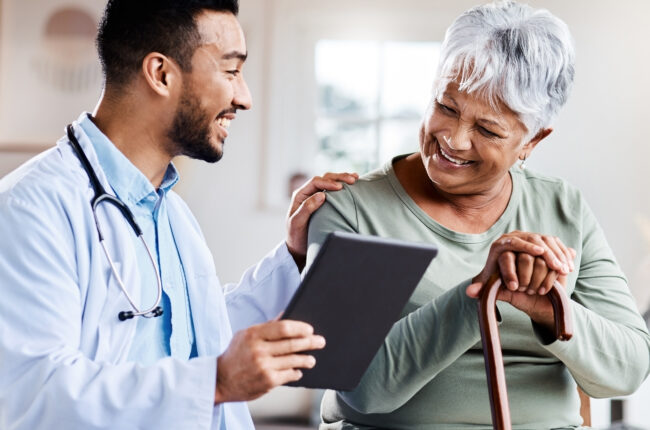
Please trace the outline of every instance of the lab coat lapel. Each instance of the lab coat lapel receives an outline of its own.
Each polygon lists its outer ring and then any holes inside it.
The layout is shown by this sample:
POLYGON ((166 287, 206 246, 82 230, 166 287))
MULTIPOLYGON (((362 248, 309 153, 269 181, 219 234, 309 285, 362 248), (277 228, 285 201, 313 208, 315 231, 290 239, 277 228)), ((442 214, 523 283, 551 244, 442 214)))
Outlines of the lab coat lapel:
POLYGON ((199 356, 218 355, 223 351, 230 341, 231 333, 226 311, 222 290, 217 277, 213 259, 205 241, 199 230, 196 221, 177 195, 171 192, 168 195, 170 225, 183 267, 187 283, 187 288, 195 334, 195 339, 199 356))

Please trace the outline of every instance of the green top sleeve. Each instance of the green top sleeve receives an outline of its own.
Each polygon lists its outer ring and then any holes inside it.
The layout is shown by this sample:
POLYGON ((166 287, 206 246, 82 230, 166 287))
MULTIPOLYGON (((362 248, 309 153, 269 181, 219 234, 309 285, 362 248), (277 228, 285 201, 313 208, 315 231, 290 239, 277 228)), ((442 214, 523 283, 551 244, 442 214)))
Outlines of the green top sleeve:
POLYGON ((628 290, 627 282, 617 263, 602 231, 589 207, 583 200, 581 207, 583 234, 582 256, 571 304, 575 335, 569 342, 551 341, 536 329, 544 347, 565 364, 580 387, 591 397, 610 397, 629 394, 635 391, 650 371, 650 337, 645 323, 637 311, 634 301, 628 290))

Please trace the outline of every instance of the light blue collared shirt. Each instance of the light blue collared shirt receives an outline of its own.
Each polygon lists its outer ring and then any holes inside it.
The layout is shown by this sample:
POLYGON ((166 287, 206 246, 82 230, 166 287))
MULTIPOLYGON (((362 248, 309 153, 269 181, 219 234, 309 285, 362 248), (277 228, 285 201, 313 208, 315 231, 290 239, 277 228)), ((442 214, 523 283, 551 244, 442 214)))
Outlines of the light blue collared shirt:
MULTIPOLYGON (((139 317, 134 341, 129 353, 129 360, 148 366, 167 355, 184 360, 197 355, 194 346, 194 332, 191 320, 191 311, 187 295, 187 287, 184 270, 170 225, 167 210, 166 194, 180 180, 173 163, 169 165, 160 187, 156 190, 149 180, 110 141, 87 116, 79 123, 91 141, 107 179, 116 195, 129 207, 143 232, 144 238, 158 266, 163 289, 160 305, 164 312, 161 317, 153 318, 139 317)), ((151 307, 155 301, 157 292, 157 282, 150 259, 139 239, 133 236, 137 253, 138 264, 141 269, 142 294, 140 303, 135 304, 142 310, 151 307)))

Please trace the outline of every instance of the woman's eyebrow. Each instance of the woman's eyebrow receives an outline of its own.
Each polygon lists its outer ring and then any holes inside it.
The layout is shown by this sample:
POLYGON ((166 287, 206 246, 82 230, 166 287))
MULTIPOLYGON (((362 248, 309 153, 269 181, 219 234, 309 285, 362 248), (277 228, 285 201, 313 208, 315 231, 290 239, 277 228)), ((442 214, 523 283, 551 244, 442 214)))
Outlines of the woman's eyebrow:
POLYGON ((456 103, 454 98, 452 97, 450 93, 446 92, 444 94, 443 92, 443 97, 449 99, 452 103, 455 106, 453 107, 458 107, 457 103, 456 103))

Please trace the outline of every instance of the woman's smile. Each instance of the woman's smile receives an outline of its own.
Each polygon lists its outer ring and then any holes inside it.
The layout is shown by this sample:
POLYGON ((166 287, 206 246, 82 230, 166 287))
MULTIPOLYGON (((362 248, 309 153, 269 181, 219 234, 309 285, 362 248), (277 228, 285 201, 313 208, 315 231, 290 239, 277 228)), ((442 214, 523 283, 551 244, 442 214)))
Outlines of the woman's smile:
POLYGON ((441 144, 436 140, 436 153, 438 160, 443 167, 447 167, 448 164, 452 168, 465 168, 475 163, 475 161, 469 160, 465 160, 453 156, 443 148, 441 144))

